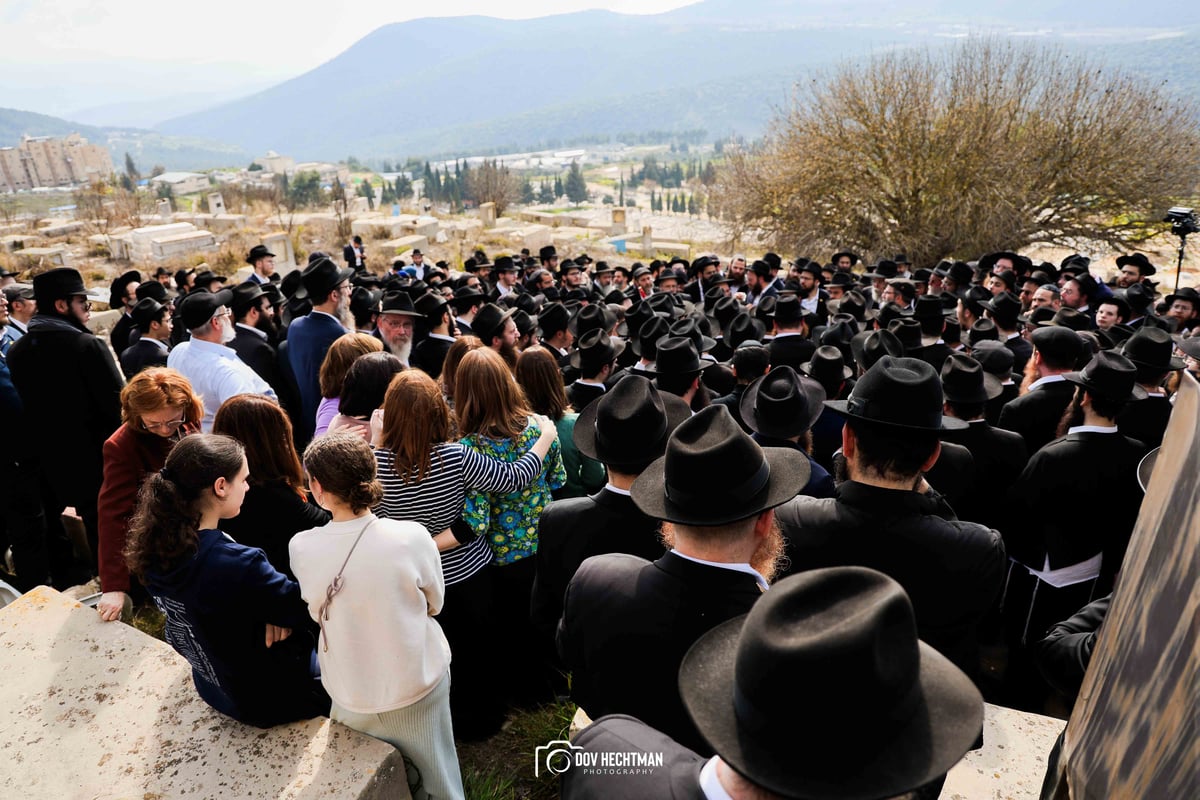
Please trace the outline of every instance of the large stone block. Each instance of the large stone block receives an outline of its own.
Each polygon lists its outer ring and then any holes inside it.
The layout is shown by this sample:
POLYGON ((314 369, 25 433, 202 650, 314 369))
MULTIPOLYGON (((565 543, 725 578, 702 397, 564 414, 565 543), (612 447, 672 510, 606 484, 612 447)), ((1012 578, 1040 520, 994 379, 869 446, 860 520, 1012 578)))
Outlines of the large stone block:
POLYGON ((410 235, 387 241, 379 245, 378 249, 382 252, 392 255, 398 256, 413 249, 428 249, 429 245, 429 241, 425 236, 410 235))
POLYGON ((195 692, 188 664, 168 646, 122 623, 101 623, 96 612, 44 586, 0 610, 0 780, 1 796, 26 800, 73 798, 208 798, 227 797, 302 800, 337 797, 370 800, 409 797, 401 754, 394 747, 322 718, 263 730, 244 725, 213 711, 195 692))

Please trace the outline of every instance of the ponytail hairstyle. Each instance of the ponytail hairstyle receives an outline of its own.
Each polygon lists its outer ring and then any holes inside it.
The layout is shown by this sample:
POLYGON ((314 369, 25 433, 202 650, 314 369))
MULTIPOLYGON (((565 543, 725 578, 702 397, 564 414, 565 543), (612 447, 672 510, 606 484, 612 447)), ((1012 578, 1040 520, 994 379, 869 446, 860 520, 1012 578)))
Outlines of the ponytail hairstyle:
POLYGON ((323 491, 343 501, 357 514, 376 505, 383 499, 383 489, 376 476, 376 459, 370 447, 359 435, 348 432, 334 432, 317 438, 306 448, 303 459, 304 466, 310 476, 318 481, 323 491))
POLYGON ((233 480, 241 469, 245 458, 242 445, 229 436, 214 434, 195 434, 182 438, 171 450, 162 469, 146 478, 139 492, 136 509, 130 521, 124 555, 130 572, 141 579, 151 572, 165 572, 193 554, 197 549, 200 502, 219 477, 233 480))

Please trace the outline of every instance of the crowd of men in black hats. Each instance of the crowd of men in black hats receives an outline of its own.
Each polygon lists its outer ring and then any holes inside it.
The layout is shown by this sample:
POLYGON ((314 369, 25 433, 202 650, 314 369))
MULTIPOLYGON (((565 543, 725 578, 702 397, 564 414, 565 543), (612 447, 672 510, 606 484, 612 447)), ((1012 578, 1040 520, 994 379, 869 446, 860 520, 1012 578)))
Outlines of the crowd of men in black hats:
MULTIPOLYGON (((1069 696, 1087 664, 1082 647, 1044 657, 1038 649, 1050 628, 1112 591, 1142 499, 1138 467, 1163 438, 1182 370, 1200 374, 1200 296, 1192 287, 1160 295, 1153 265, 1141 254, 1121 256, 1111 285, 1092 274, 1089 258, 1074 254, 1055 266, 1008 252, 917 268, 903 254, 865 266, 854 252, 837 252, 828 260, 714 256, 612 266, 583 254, 564 259, 552 246, 493 259, 479 250, 455 270, 416 251, 385 275, 370 274, 360 241, 346 246, 344 267, 320 251, 281 280, 265 246, 249 251, 250 279, 232 287, 210 270, 123 274, 111 286, 110 307, 122 310, 107 343, 87 332, 87 293, 78 271, 57 268, 4 291, 0 304, 0 400, 10 425, 0 488, 19 579, 65 586, 87 576, 52 523, 66 505, 78 511, 93 541, 102 444, 120 422, 117 394, 126 378, 151 365, 172 365, 203 389, 206 405, 245 391, 274 397, 290 413, 300 445, 313 435, 320 365, 330 344, 349 330, 371 333, 406 366, 437 376, 455 339, 473 335, 515 367, 520 351, 539 344, 554 353, 577 420, 574 443, 607 468, 608 486, 594 496, 553 502, 543 515, 532 619, 571 675, 571 696, 598 722, 579 741, 583 747, 663 750, 686 768, 667 779, 687 796, 737 796, 738 785, 788 797, 833 796, 853 782, 855 797, 889 797, 933 785, 980 735, 981 697, 1040 711, 1050 686, 1069 696), (1001 679, 984 667, 981 650, 1005 644, 1008 668, 1001 679), (810 626, 803 642, 787 634, 794 626, 810 626)), ((569 797, 613 796, 616 785, 572 773, 564 785, 569 797)), ((663 797, 666 782, 638 790, 663 797)))

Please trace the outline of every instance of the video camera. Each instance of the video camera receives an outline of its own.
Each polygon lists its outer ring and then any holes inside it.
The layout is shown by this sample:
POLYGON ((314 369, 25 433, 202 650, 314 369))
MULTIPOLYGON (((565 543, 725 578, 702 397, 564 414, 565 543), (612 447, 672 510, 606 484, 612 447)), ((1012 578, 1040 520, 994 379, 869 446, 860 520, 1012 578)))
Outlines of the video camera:
POLYGON ((1200 220, 1193 209, 1184 207, 1173 207, 1167 210, 1167 214, 1163 221, 1171 223, 1173 234, 1182 237, 1195 233, 1200 232, 1200 220))

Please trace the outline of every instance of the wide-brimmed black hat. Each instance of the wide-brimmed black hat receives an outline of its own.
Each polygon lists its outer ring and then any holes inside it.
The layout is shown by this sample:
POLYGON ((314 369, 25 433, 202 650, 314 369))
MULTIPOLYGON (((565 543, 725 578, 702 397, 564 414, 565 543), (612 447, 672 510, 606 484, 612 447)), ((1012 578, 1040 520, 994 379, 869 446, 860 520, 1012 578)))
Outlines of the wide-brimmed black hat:
POLYGON ((846 363, 842 351, 836 346, 826 345, 817 348, 810 361, 800 365, 800 371, 808 375, 824 385, 835 384, 853 377, 853 370, 846 363))
POLYGON ((869 308, 865 297, 862 293, 856 290, 849 290, 839 300, 831 301, 828 305, 831 313, 846 314, 852 317, 858 322, 873 319, 877 316, 876 310, 869 308))
POLYGON ((809 570, 779 581, 745 615, 720 624, 698 639, 680 663, 679 685, 682 701, 698 731, 723 761, 754 784, 785 798, 876 798, 899 796, 942 777, 972 746, 982 730, 985 704, 971 680, 944 656, 918 638, 913 606, 903 588, 893 578, 861 566, 809 570))
POLYGON ((1084 388, 1089 392, 1111 400, 1141 400, 1147 397, 1147 391, 1136 383, 1137 368, 1128 358, 1112 351, 1099 351, 1081 371, 1065 373, 1062 378, 1084 388))
POLYGON ((733 350, 745 341, 756 341, 761 342, 765 332, 765 325, 759 320, 755 319, 748 313, 743 311, 733 317, 723 331, 723 336, 726 346, 733 350))
POLYGON ((1182 359, 1174 356, 1174 342, 1170 334, 1160 329, 1142 327, 1125 341, 1120 352, 1138 367, 1145 367, 1153 370, 1174 371, 1183 369, 1185 364, 1182 359))
POLYGON ((829 286, 838 287, 849 289, 857 286, 857 280, 853 273, 838 271, 829 280, 829 286))
POLYGON ((54 301, 61 299, 65 300, 77 295, 86 295, 87 291, 81 275, 78 270, 68 267, 59 267, 33 277, 33 287, 36 300, 40 309, 48 311, 54 308, 54 301))
POLYGON ((206 269, 195 276, 194 281, 194 285, 200 289, 205 289, 207 284, 214 282, 226 283, 229 280, 225 277, 217 274, 210 269, 206 269))
POLYGON ((1116 264, 1118 268, 1130 264, 1137 267, 1142 277, 1147 277, 1156 273, 1156 268, 1150 263, 1145 255, 1141 253, 1134 253, 1120 256, 1116 260, 1116 264))
POLYGON ((454 296, 448 301, 456 310, 461 312, 481 303, 486 299, 486 295, 480 291, 477 287, 463 286, 455 290, 454 296))
POLYGON ((354 270, 349 268, 339 268, 329 257, 322 257, 309 264, 302 272, 302 278, 303 284, 309 296, 317 302, 324 302, 330 292, 354 275, 354 270))
POLYGON ((1092 319, 1086 314, 1070 307, 1065 306, 1058 309, 1050 320, 1037 323, 1041 327, 1059 326, 1067 328, 1077 332, 1091 330, 1094 326, 1092 319))
POLYGON ((623 378, 610 390, 581 411, 574 427, 573 439, 580 452, 619 471, 621 467, 638 468, 663 455, 670 434, 685 420, 691 417, 691 410, 683 400, 671 394, 659 392, 645 376, 631 374, 623 378))
POLYGON ((619 334, 631 340, 636 338, 639 330, 643 324, 658 315, 650 304, 644 300, 639 299, 626 310, 625 317, 618 326, 617 330, 619 334))
POLYGON ((913 315, 916 320, 933 319, 943 319, 945 314, 940 297, 926 294, 918 297, 915 301, 913 315))
POLYGON ((1018 322, 1026 325, 1039 326, 1044 322, 1048 322, 1054 318, 1055 310, 1050 306, 1045 305, 1030 309, 1027 313, 1019 315, 1017 319, 1018 322))
POLYGON ((866 371, 885 355, 900 357, 904 355, 904 348, 898 338, 892 332, 885 330, 865 331, 854 336, 851 340, 851 350, 854 363, 866 371))
POLYGON ((954 280, 956 284, 960 289, 964 289, 970 285, 974 276, 974 272, 968 263, 961 261, 954 261, 945 272, 944 277, 954 280))
POLYGON ((515 272, 519 270, 511 256, 500 256, 496 258, 493 267, 493 271, 498 272, 515 272))
POLYGON ((1165 303, 1168 308, 1177 300, 1182 300, 1190 302, 1194 309, 1200 309, 1200 293, 1194 287, 1184 287, 1179 289, 1175 293, 1168 295, 1165 299, 1165 303))
MULTIPOLYGON (((424 315, 415 308, 411 295, 404 290, 388 292, 383 296, 380 309, 381 314, 399 315, 413 317, 423 317, 424 315)), ((472 323, 473 329, 478 330, 474 323, 472 323)))
POLYGON ((997 376, 986 371, 980 362, 974 358, 960 353, 952 353, 944 362, 941 371, 941 378, 944 396, 947 401, 965 403, 984 403, 1000 395, 1003 390, 1002 381, 997 376))
POLYGON ((569 258, 564 260, 560 261, 557 273, 560 278, 563 277, 571 272, 582 272, 582 267, 577 263, 569 258))
POLYGON ((796 295, 778 296, 775 306, 774 316, 777 323, 789 323, 801 321, 805 315, 800 299, 796 295))
POLYGON ((1014 379, 1013 368, 1015 361, 1015 353, 1002 343, 995 340, 985 340, 973 347, 971 356, 976 359, 987 372, 998 377, 1001 381, 1014 379))
POLYGON ((793 448, 762 448, 745 433, 725 406, 710 405, 679 425, 669 439, 663 456, 650 464, 631 486, 631 496, 638 508, 652 518, 693 526, 717 526, 748 518, 779 505, 796 496, 810 478, 811 468, 807 456, 793 448), (720 475, 722 480, 714 481, 714 475, 720 475))
POLYGON ((232 297, 229 308, 237 315, 251 307, 265 293, 261 285, 255 281, 247 280, 237 285, 231 289, 232 297))
POLYGON ((166 303, 168 298, 168 291, 166 287, 157 281, 145 281, 140 284, 136 291, 136 297, 139 299, 151 298, 160 303, 166 303))
POLYGON ((754 315, 756 319, 773 321, 778 300, 777 296, 771 295, 761 298, 754 308, 754 315))
POLYGON ((434 322, 441 317, 448 305, 448 301, 441 294, 434 292, 427 292, 415 300, 413 304, 415 311, 431 322, 434 322))
POLYGON ((812 427, 821 413, 826 395, 824 389, 819 382, 799 374, 787 365, 773 369, 750 384, 742 396, 740 403, 741 417, 753 432, 774 438, 785 439, 801 435, 812 427))
POLYGON ((594 328, 581 337, 576 344, 576 348, 571 354, 569 360, 573 367, 583 370, 585 375, 593 372, 616 359, 623 351, 625 347, 625 342, 618 338, 612 338, 602 329, 594 328))
POLYGON ((578 340, 593 330, 611 331, 616 325, 617 321, 616 315, 603 304, 590 303, 579 310, 570 321, 568 329, 578 340))
POLYGON ((110 291, 109 308, 114 309, 122 307, 124 303, 124 294, 129 284, 136 282, 141 283, 142 279, 140 272, 135 270, 131 270, 124 273, 114 280, 110 286, 110 291))
POLYGON ((688 316, 680 319, 671 324, 670 330, 671 336, 681 336, 690 339, 693 343, 698 353, 709 352, 716 344, 716 340, 705 334, 701 326, 701 322, 697 318, 688 316))
POLYGON ((887 331, 894 334, 904 348, 905 353, 910 353, 922 347, 922 336, 920 323, 912 318, 899 318, 891 321, 887 326, 887 331))
POLYGON ((913 311, 894 302, 888 302, 881 308, 877 310, 876 319, 881 327, 885 328, 893 321, 897 319, 913 316, 913 311))
POLYGON ((898 277, 898 265, 893 261, 884 259, 879 261, 868 270, 863 277, 869 279, 890 279, 898 277))
POLYGON ((284 296, 289 300, 302 300, 308 298, 308 293, 304 286, 302 272, 298 270, 294 270, 286 275, 282 280, 280 284, 280 289, 284 296))
POLYGON ((505 310, 492 303, 485 303, 479 310, 471 323, 471 328, 484 344, 486 346, 490 346, 493 338, 502 332, 505 322, 517 310, 512 308, 505 310))
POLYGON ((697 373, 704 367, 692 339, 670 334, 658 340, 655 345, 656 350, 655 361, 643 372, 649 376, 668 375, 685 375, 697 373))
POLYGON ((670 326, 666 319, 657 315, 641 325, 637 337, 633 339, 630 346, 633 352, 641 358, 651 361, 655 360, 657 353, 657 342, 664 338, 670 336, 670 326))
POLYGON ((846 400, 825 400, 825 405, 849 418, 862 420, 876 424, 912 430, 953 430, 965 428, 967 423, 941 414, 944 398, 940 377, 931 365, 917 359, 885 355, 864 373, 846 400))
POLYGON ((838 261, 841 257, 845 256, 850 258, 852 267, 856 265, 859 262, 860 258, 857 254, 849 251, 840 251, 833 254, 831 258, 831 262, 836 265, 838 261))
POLYGON ((149 297, 140 300, 130 311, 131 320, 141 332, 145 333, 149 331, 149 327, 152 322, 160 320, 163 310, 167 307, 149 297))
POLYGON ((743 310, 741 304, 733 297, 722 294, 715 299, 709 314, 710 318, 716 323, 714 327, 724 330, 734 318, 743 310))
POLYGON ((269 251, 265 245, 259 244, 251 248, 246 258, 246 263, 253 265, 259 260, 263 258, 276 256, 273 252, 269 251))
POLYGON ((1117 292, 1118 296, 1122 296, 1134 315, 1144 315, 1152 309, 1154 302, 1154 291, 1141 281, 1117 292))
POLYGON ((983 341, 999 341, 999 331, 994 321, 990 319, 985 319, 978 320, 967 332, 967 346, 973 348, 983 341))
POLYGON ((233 291, 229 289, 224 289, 214 293, 205 291, 192 292, 185 297, 178 306, 178 315, 186 330, 191 331, 201 327, 210 321, 219 308, 224 307, 230 308, 234 295, 233 291))
POLYGON ((1022 307, 1019 299, 1010 292, 1004 291, 981 304, 989 311, 998 324, 1007 326, 1011 330, 1021 312, 1022 307))
POLYGON ((537 317, 538 324, 542 332, 542 338, 549 338, 560 331, 567 330, 571 319, 569 311, 560 303, 551 303, 542 310, 537 317))
POLYGON ((546 260, 553 258, 557 258, 557 253, 555 247, 552 245, 539 248, 539 259, 546 260))

